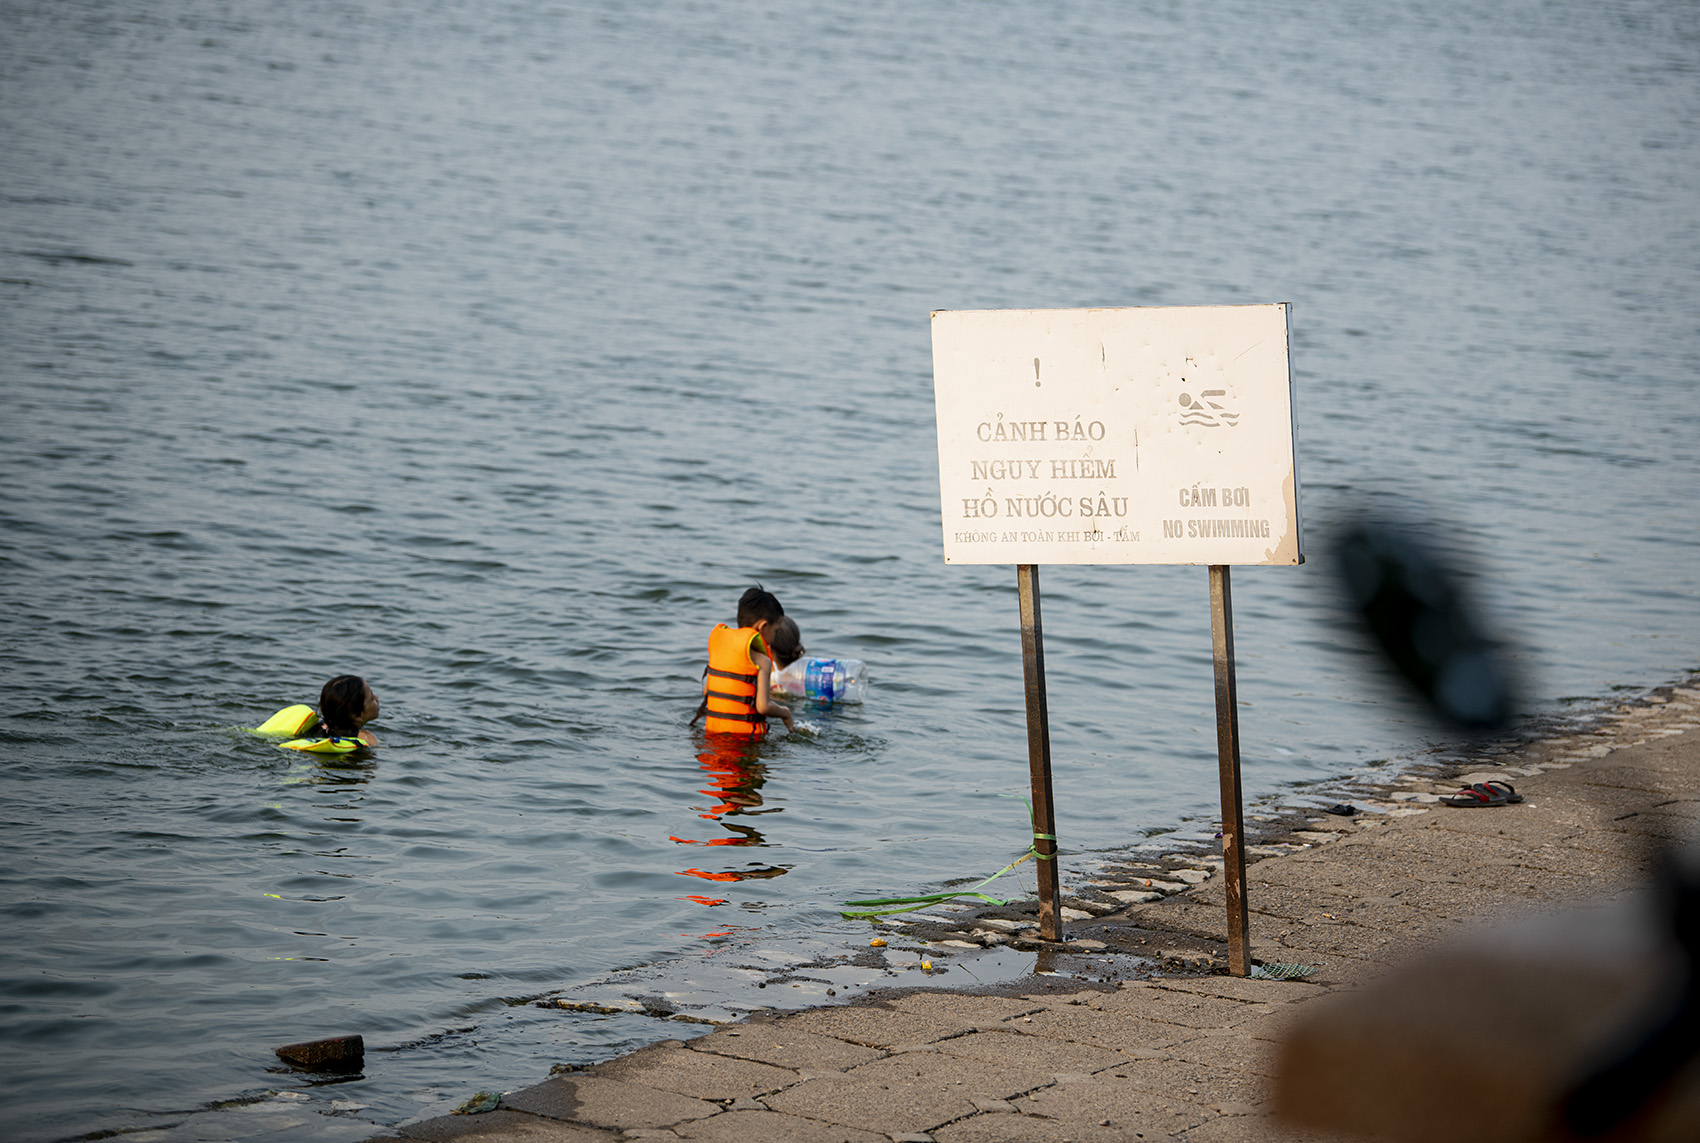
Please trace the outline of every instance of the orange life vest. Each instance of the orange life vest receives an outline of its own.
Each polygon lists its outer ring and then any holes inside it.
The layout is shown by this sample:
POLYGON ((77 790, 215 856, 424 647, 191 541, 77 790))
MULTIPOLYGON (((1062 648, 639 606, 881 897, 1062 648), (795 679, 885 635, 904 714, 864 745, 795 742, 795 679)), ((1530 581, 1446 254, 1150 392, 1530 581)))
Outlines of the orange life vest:
POLYGON ((710 732, 758 736, 766 734, 767 716, 756 711, 755 706, 759 670, 752 657, 752 649, 765 654, 768 650, 755 628, 732 628, 723 623, 715 625, 709 640, 708 688, 706 698, 708 710, 704 728, 710 732))

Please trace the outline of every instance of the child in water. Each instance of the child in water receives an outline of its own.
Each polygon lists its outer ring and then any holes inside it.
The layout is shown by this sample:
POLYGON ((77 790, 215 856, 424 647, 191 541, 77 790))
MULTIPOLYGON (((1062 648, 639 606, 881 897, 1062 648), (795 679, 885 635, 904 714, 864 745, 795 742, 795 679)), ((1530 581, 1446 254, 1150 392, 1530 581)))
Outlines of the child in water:
POLYGON ((779 716, 789 731, 795 729, 790 709, 772 698, 771 681, 775 661, 763 635, 785 617, 778 599, 758 586, 746 590, 738 602, 737 629, 718 623, 709 636, 709 663, 703 678, 703 704, 698 713, 706 715, 705 729, 712 733, 744 735, 753 740, 766 734, 769 715, 779 716))
POLYGON ((378 697, 365 680, 357 676, 343 675, 331 679, 322 689, 318 707, 318 732, 324 737, 357 738, 363 745, 376 746, 379 742, 370 732, 363 729, 365 723, 375 720, 380 712, 378 697))
POLYGON ((763 635, 772 657, 776 670, 783 670, 805 654, 806 648, 800 643, 800 631, 795 621, 788 616, 783 616, 763 630, 763 635))

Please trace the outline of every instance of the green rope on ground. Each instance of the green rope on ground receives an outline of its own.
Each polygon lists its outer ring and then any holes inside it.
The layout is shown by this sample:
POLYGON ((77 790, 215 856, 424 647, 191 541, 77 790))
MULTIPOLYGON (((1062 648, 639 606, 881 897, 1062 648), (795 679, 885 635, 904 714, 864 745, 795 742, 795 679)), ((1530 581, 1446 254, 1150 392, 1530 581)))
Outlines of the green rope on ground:
POLYGON ((848 919, 859 919, 908 912, 915 906, 939 903, 961 897, 975 897, 996 907, 1006 906, 1010 902, 977 891, 981 888, 1018 866, 1032 855, 1031 850, 989 877, 962 891, 903 897, 846 901, 847 906, 901 906, 896 908, 860 909, 853 911, 840 910, 841 915, 848 919))
MULTIPOLYGON (((847 919, 863 919, 908 912, 917 907, 940 903, 963 897, 977 898, 995 907, 1005 907, 1011 902, 977 891, 982 887, 1011 871, 1029 859, 1053 862, 1057 854, 1042 854, 1037 851, 1037 842, 1042 840, 1056 842, 1055 835, 1039 833, 1037 829, 1030 800, 1022 798, 1028 809, 1033 840, 1026 851, 1000 870, 969 888, 961 891, 891 898, 854 900, 845 902, 847 906, 865 907, 852 910, 841 909, 840 914, 847 919), (864 908, 870 906, 897 906, 892 908, 864 908)), ((999 795, 1010 798, 1016 795, 999 795)))

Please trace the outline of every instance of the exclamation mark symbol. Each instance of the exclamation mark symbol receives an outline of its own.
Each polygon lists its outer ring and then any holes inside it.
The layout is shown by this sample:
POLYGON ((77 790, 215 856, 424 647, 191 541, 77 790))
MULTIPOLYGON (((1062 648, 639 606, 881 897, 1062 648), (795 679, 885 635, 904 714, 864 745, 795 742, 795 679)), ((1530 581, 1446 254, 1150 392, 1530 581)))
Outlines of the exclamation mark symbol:
POLYGON ((1039 375, 1040 373, 1040 359, 1036 357, 1033 361, 1035 373, 1035 387, 1040 387, 1039 375))

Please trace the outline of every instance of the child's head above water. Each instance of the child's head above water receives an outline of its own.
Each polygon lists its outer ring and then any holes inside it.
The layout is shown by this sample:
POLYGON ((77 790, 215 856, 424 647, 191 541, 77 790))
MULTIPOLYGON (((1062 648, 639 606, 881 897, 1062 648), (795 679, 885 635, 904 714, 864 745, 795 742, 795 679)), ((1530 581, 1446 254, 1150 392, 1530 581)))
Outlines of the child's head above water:
POLYGON ((783 616, 768 625, 763 634, 776 666, 782 669, 794 662, 804 654, 805 650, 800 641, 800 631, 795 621, 788 617, 783 616))
POLYGON ((784 610, 775 596, 763 589, 759 585, 746 590, 740 598, 737 611, 737 620, 740 628, 755 627, 761 624, 771 624, 784 617, 784 610))
POLYGON ((329 735, 355 737, 364 724, 377 718, 379 714, 378 698, 365 681, 359 676, 344 675, 335 677, 324 685, 319 702, 320 723, 329 735))

